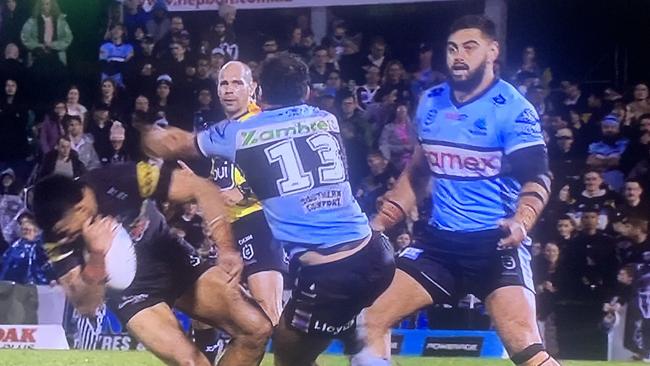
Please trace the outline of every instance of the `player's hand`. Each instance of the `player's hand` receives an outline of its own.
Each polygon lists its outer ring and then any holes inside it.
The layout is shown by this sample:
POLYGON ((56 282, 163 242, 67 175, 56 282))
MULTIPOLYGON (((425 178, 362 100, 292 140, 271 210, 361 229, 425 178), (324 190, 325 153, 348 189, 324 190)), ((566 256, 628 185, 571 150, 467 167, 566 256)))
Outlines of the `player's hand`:
POLYGON ((501 239, 498 243, 498 249, 502 249, 515 248, 519 247, 524 240, 527 236, 527 232, 523 224, 517 220, 513 218, 507 218, 499 221, 498 225, 500 229, 504 232, 506 236, 501 239))
POLYGON ((105 256, 111 246, 113 240, 116 235, 119 225, 115 219, 107 216, 108 217, 102 217, 90 218, 84 222, 82 229, 82 236, 86 245, 88 252, 92 254, 96 254, 101 256, 105 256))
POLYGON ((242 272, 243 268, 243 261, 239 252, 234 250, 220 250, 217 259, 217 265, 227 273, 230 277, 229 283, 235 280, 236 283, 239 283, 240 276, 242 272))

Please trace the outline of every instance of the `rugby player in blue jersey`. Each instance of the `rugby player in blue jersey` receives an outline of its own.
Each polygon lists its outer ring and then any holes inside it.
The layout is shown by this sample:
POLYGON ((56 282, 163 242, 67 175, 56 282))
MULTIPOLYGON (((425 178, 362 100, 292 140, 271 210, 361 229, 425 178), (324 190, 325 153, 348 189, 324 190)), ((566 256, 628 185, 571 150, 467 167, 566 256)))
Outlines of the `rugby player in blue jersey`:
POLYGON ((433 208, 426 233, 401 252, 397 261, 398 270, 390 287, 365 313, 367 347, 352 359, 352 365, 375 366, 390 364, 390 327, 401 319, 419 309, 434 303, 452 303, 469 292, 484 300, 492 320, 513 362, 518 365, 559 365, 544 349, 536 322, 535 297, 530 266, 530 240, 527 235, 548 201, 550 186, 547 155, 537 112, 514 87, 494 75, 493 68, 499 52, 494 23, 481 16, 465 16, 453 23, 447 42, 446 53, 450 81, 423 92, 416 115, 420 147, 393 190, 387 194, 379 214, 372 222, 373 229, 385 230, 402 220, 431 188, 433 208))
POLYGON ((304 63, 288 55, 280 55, 263 62, 259 79, 264 110, 243 123, 228 120, 217 123, 194 135, 175 128, 164 129, 153 127, 143 130, 143 144, 149 153, 166 159, 193 156, 219 157, 236 163, 261 204, 274 238, 280 241, 289 255, 293 287, 292 295, 283 312, 273 338, 276 366, 311 366, 321 352, 325 350, 332 339, 345 337, 355 331, 357 314, 373 302, 389 286, 394 274, 394 262, 390 245, 382 236, 372 232, 367 218, 352 195, 337 119, 330 113, 304 104, 309 92, 308 68, 304 63))

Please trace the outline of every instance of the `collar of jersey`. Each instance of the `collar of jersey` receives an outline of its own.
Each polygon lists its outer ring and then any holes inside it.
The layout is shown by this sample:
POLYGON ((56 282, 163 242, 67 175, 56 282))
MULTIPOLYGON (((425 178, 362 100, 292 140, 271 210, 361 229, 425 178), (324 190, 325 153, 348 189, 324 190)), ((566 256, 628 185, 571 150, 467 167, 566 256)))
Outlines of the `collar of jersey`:
POLYGON ((460 108, 464 106, 474 102, 482 97, 490 91, 498 84, 501 79, 497 77, 495 77, 495 78, 491 84, 487 87, 479 94, 473 97, 462 103, 457 101, 455 96, 453 92, 453 89, 450 83, 450 99, 452 103, 456 108, 460 108))

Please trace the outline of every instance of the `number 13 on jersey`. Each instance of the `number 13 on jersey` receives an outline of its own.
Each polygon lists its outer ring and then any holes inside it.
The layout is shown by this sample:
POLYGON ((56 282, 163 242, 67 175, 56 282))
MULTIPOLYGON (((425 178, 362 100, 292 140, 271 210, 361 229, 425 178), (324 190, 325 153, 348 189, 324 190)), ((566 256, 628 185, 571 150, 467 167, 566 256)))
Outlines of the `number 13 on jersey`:
POLYGON ((317 186, 344 182, 346 178, 345 166, 343 162, 341 147, 337 139, 329 133, 320 133, 305 138, 310 151, 301 151, 293 138, 281 141, 265 148, 265 154, 270 164, 279 164, 282 174, 282 178, 278 179, 276 183, 278 190, 281 196, 307 191, 317 186), (314 154, 318 154, 318 166, 306 166, 312 159, 304 159, 303 154, 314 154), (314 177, 313 171, 317 172, 317 177, 314 177))

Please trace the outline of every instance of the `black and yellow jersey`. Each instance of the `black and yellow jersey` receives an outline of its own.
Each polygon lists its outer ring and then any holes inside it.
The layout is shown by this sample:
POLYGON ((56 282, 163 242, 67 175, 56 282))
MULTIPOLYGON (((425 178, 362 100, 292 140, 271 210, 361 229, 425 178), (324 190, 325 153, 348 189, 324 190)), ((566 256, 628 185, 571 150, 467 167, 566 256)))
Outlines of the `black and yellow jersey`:
MULTIPOLYGON (((210 178, 224 191, 234 189, 238 189, 241 193, 243 197, 241 201, 231 208, 231 219, 233 222, 252 213, 262 210, 261 204, 248 185, 245 177, 237 166, 232 162, 218 158, 211 158, 210 178)), ((243 123, 250 118, 261 112, 261 109, 255 104, 248 105, 248 112, 240 117, 233 119, 239 123, 243 123)))

